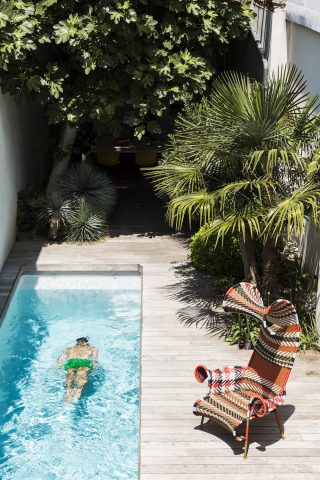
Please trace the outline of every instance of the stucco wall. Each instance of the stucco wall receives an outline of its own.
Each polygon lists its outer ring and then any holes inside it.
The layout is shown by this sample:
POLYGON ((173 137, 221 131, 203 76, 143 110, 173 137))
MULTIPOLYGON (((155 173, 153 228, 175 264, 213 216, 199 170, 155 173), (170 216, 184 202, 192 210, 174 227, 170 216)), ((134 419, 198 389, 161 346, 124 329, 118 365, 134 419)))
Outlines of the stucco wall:
MULTIPOLYGON (((320 65, 317 60, 320 50, 320 33, 300 25, 291 22, 287 22, 287 36, 288 62, 297 65, 302 71, 307 82, 308 91, 312 94, 320 94, 320 85, 319 81, 320 75, 320 65)), ((320 247, 320 235, 314 231, 314 228, 310 228, 307 232, 306 237, 302 243, 302 249, 305 269, 313 274, 317 274, 319 269, 320 247)))
POLYGON ((319 33, 320 31, 320 4, 319 0, 288 0, 286 7, 287 15, 287 19, 289 22, 297 24, 306 27, 319 33))
POLYGON ((314 31, 310 29, 300 25, 289 22, 288 21, 287 28, 288 62, 296 64, 297 66, 301 68, 308 83, 308 88, 311 93, 316 94, 320 94, 320 85, 319 81, 320 75, 320 62, 318 62, 320 50, 320 33, 314 31))
POLYGON ((286 13, 284 10, 278 9, 272 14, 271 33, 270 46, 268 64, 268 71, 269 75, 277 71, 280 66, 286 65, 287 61, 288 52, 287 43, 287 30, 286 13))
POLYGON ((13 243, 15 236, 17 193, 28 183, 40 184, 47 170, 48 160, 45 146, 46 142, 44 131, 46 125, 43 113, 39 108, 29 105, 18 106, 10 96, 0 94, 0 271, 13 243))

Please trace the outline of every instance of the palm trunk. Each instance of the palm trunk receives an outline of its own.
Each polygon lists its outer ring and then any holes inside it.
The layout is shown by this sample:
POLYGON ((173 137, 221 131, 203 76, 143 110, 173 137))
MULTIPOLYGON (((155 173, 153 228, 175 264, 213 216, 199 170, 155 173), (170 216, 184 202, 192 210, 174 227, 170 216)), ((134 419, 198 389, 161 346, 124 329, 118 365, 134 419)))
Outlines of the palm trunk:
POLYGON ((257 284, 258 282, 258 271, 255 254, 255 243, 249 232, 246 232, 244 236, 241 233, 239 237, 240 246, 240 250, 242 258, 244 269, 245 280, 257 284))
POLYGON ((272 239, 268 239, 265 244, 263 248, 263 277, 262 281, 263 291, 263 295, 268 303, 274 300, 277 296, 279 289, 278 277, 277 264, 277 249, 276 245, 272 239))
POLYGON ((62 130, 59 145, 59 149, 63 152, 63 156, 59 160, 55 160, 52 167, 49 179, 47 186, 47 193, 53 187, 56 182, 57 178, 62 174, 67 167, 69 162, 70 156, 70 150, 73 145, 76 135, 76 127, 71 127, 69 124, 65 123, 62 130))

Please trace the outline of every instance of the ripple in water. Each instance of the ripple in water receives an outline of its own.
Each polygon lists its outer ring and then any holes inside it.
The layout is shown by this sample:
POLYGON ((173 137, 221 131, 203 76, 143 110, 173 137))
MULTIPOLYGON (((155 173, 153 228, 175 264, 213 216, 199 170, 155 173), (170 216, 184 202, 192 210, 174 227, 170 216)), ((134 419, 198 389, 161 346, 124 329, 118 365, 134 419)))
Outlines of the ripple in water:
POLYGON ((1 377, 0 392, 0 479, 6 480, 136 480, 138 470, 139 402, 140 322, 140 289, 84 290, 56 290, 25 288, 16 291, 0 331, 0 373, 1 377), (89 336, 91 343, 99 349, 99 365, 93 372, 80 400, 71 404, 64 403, 64 370, 56 371, 55 362, 61 352, 79 336, 89 336))

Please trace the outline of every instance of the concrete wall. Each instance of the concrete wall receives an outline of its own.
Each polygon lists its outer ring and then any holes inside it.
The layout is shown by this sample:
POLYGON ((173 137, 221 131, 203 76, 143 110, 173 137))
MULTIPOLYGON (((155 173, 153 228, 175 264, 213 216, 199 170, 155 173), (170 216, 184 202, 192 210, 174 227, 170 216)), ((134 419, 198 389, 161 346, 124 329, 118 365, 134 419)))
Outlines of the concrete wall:
MULTIPOLYGON (((307 81, 308 91, 312 94, 320 94, 320 64, 318 60, 320 52, 320 33, 304 26, 291 22, 287 22, 287 40, 288 62, 295 64, 303 71, 304 76, 307 81)), ((312 226, 307 229, 306 236, 302 243, 302 249, 304 269, 310 273, 317 275, 319 271, 320 245, 320 236, 312 226)), ((320 13, 320 2, 317 2, 317 6, 320 13)), ((302 5, 302 0, 299 1, 302 5)))
POLYGON ((286 14, 285 10, 279 9, 274 11, 272 15, 271 32, 271 36, 269 53, 268 66, 268 73, 269 75, 277 71, 279 67, 286 64, 288 60, 287 33, 287 29, 286 14))
POLYGON ((287 20, 292 23, 303 26, 313 31, 320 32, 320 4, 319 0, 287 0, 286 10, 287 14, 287 20))
POLYGON ((48 157, 45 146, 46 142, 46 123, 43 113, 39 108, 29 105, 18 106, 10 96, 0 94, 0 271, 15 238, 16 228, 16 215, 17 193, 29 183, 39 184, 43 179, 48 167, 48 157))
POLYGON ((319 60, 320 50, 320 33, 300 25, 288 21, 287 26, 288 62, 296 64, 303 72, 308 84, 309 91, 313 94, 320 94, 320 85, 319 81, 320 77, 320 64, 319 60))

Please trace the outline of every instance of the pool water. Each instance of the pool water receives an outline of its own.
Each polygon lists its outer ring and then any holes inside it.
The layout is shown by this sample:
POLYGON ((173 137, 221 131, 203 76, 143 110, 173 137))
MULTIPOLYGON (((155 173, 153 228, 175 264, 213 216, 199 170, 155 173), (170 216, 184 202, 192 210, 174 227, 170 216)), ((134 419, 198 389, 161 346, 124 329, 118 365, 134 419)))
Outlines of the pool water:
POLYGON ((141 282, 139 273, 121 272, 103 275, 23 275, 13 296, 0 330, 0 480, 134 480, 138 479, 139 433, 139 386, 140 364, 141 292, 141 282), (55 370, 56 360, 65 348, 74 345, 75 338, 88 335, 91 344, 97 347, 99 352, 98 365, 93 371, 79 401, 71 403, 64 402, 64 369, 55 370))

